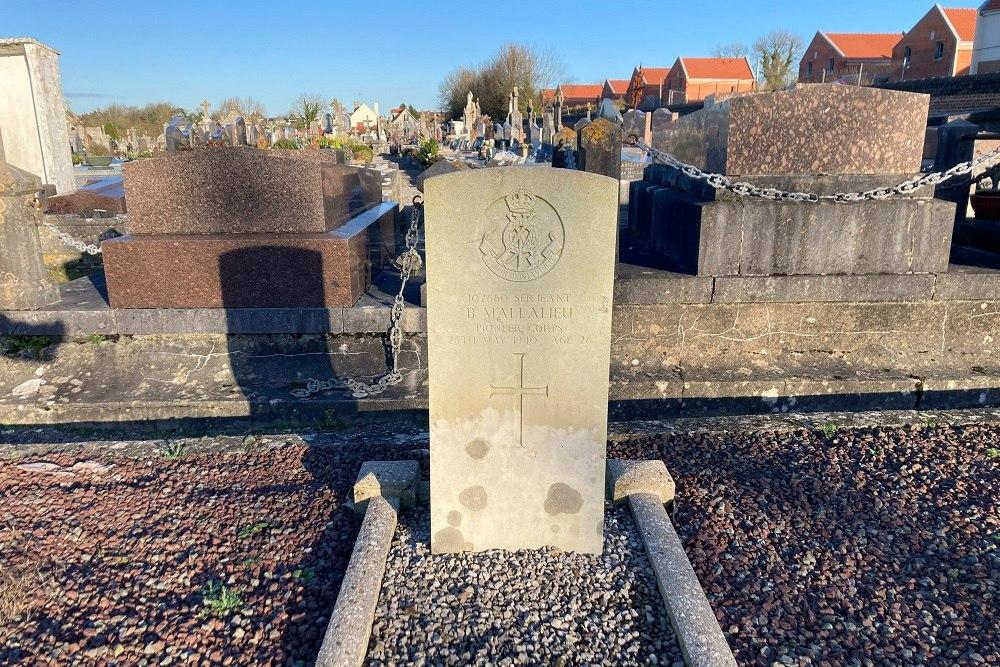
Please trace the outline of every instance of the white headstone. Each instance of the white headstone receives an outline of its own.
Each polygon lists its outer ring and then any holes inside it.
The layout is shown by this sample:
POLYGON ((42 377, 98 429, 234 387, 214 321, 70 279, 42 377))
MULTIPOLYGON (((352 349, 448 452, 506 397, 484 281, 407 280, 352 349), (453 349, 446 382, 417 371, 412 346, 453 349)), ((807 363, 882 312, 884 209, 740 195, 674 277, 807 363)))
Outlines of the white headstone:
POLYGON ((437 553, 470 550, 537 548, 550 545, 566 550, 600 553, 602 543, 610 338, 619 182, 590 173, 516 167, 464 171, 431 178, 425 184, 430 396, 432 550, 437 553))

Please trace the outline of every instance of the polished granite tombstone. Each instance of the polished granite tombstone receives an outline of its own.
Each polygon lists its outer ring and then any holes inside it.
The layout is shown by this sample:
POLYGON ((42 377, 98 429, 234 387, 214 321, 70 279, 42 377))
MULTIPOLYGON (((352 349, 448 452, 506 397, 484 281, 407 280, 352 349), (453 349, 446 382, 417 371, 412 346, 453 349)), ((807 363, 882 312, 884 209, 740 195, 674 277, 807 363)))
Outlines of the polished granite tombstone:
POLYGON ((292 234, 188 234, 128 235, 103 242, 102 246, 110 303, 113 308, 273 308, 296 307, 351 307, 358 301, 370 284, 372 269, 381 265, 391 256, 394 244, 395 202, 386 202, 360 214, 329 232, 292 234))
POLYGON ((617 222, 618 181, 579 171, 503 167, 442 175, 426 181, 427 314, 428 318, 432 551, 445 552, 552 547, 591 553, 601 553, 611 319, 617 222))
POLYGON ((128 162, 123 167, 126 200, 129 208, 130 231, 134 234, 320 233, 325 232, 381 201, 381 177, 377 171, 335 164, 333 151, 305 150, 297 151, 267 150, 245 147, 199 149, 151 159, 128 162))
POLYGON ((352 307, 370 284, 372 268, 380 266, 394 254, 395 204, 382 203, 382 177, 378 171, 335 164, 333 151, 283 151, 238 147, 201 149, 126 165, 124 180, 130 214, 129 235, 102 244, 110 301, 113 308, 352 307))
POLYGON ((928 95, 837 84, 810 84, 783 91, 737 95, 675 120, 658 135, 655 147, 707 171, 740 176, 807 174, 912 174, 920 171, 929 100, 928 95))
MULTIPOLYGON (((628 229, 635 247, 651 254, 656 266, 679 272, 716 276, 749 275, 897 274, 941 272, 948 267, 954 206, 935 200, 932 188, 887 199, 851 203, 774 201, 716 189, 667 165, 647 166, 643 180, 630 184, 628 229)), ((761 188, 826 195, 865 191, 892 186, 915 177, 920 171, 928 98, 923 95, 831 84, 802 86, 786 91, 737 95, 665 124, 662 114, 654 132, 654 146, 710 172, 719 172, 761 188)))
POLYGON ((69 215, 73 214, 91 216, 95 210, 103 210, 109 215, 114 215, 127 213, 123 184, 121 176, 114 176, 95 181, 82 186, 72 193, 45 198, 46 214, 69 215))

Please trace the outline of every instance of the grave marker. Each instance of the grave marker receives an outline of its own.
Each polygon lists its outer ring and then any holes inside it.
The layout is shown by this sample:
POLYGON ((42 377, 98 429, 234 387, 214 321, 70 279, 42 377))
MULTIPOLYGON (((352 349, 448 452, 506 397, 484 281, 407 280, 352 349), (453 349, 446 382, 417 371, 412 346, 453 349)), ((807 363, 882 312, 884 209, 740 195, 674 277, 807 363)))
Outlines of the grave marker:
POLYGON ((568 550, 597 553, 602 549, 603 494, 611 317, 618 182, 592 173, 514 168, 467 171, 428 179, 426 185, 431 452, 432 549, 435 553, 553 546, 568 550))

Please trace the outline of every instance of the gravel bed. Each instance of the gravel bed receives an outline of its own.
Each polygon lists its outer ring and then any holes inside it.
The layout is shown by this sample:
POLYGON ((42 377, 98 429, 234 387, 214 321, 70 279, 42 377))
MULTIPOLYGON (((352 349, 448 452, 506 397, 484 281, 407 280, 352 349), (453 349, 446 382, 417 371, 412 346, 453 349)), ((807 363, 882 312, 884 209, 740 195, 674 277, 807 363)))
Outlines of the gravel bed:
POLYGON ((332 443, 327 436, 266 436, 241 439, 241 447, 211 438, 165 441, 153 452, 149 443, 118 442, 122 451, 150 452, 139 458, 85 446, 71 452, 15 456, 0 461, 0 665, 166 665, 170 664, 277 665, 311 664, 315 659, 359 526, 353 512, 341 504, 364 459, 408 457, 409 444, 395 445, 385 439, 367 440, 355 433, 332 443), (222 597, 225 589, 229 594, 213 612, 205 601, 222 597))
POLYGON ((615 446, 618 455, 654 457, 657 447, 678 483, 675 524, 740 665, 1000 665, 1000 634, 997 623, 1000 600, 1000 427, 987 425, 952 427, 929 424, 904 428, 872 428, 826 433, 816 430, 776 433, 695 434, 651 437, 615 446))
POLYGON ((434 556, 429 553, 429 512, 424 508, 403 512, 390 552, 370 642, 368 665, 432 664, 437 665, 684 665, 633 520, 624 506, 606 511, 604 553, 598 556, 564 553, 552 549, 513 552, 496 550, 477 554, 434 556))

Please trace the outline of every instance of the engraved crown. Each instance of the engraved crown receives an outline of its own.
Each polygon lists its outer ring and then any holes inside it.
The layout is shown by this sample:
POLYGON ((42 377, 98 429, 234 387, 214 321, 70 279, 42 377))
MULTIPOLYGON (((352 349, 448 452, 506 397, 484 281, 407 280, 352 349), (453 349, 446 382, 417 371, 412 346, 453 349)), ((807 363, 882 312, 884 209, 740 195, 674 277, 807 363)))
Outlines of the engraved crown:
POLYGON ((523 189, 519 189, 510 194, 505 197, 506 204, 511 213, 526 214, 531 214, 534 210, 534 206, 535 196, 523 189))

